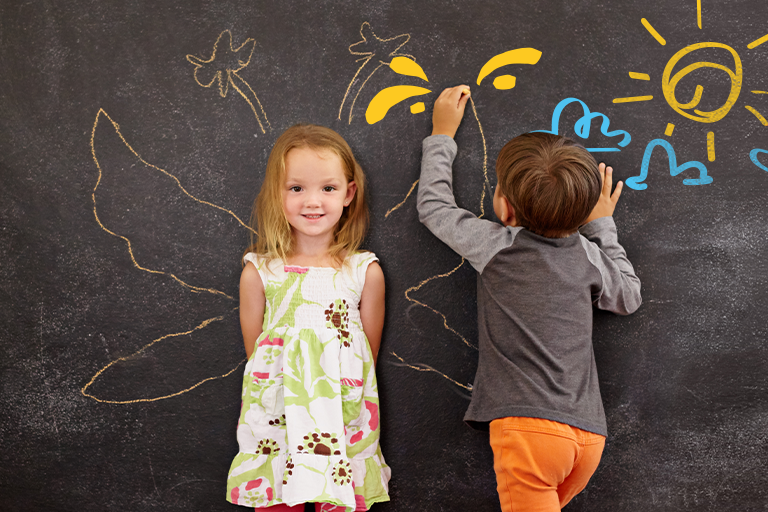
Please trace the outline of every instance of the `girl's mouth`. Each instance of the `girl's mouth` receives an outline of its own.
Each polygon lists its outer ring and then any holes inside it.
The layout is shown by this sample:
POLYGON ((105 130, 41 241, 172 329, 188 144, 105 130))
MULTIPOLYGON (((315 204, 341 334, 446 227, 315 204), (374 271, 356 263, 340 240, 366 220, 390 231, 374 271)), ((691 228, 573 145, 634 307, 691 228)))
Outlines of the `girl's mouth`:
POLYGON ((310 220, 316 220, 324 216, 322 215, 324 214, 306 214, 302 216, 310 220))

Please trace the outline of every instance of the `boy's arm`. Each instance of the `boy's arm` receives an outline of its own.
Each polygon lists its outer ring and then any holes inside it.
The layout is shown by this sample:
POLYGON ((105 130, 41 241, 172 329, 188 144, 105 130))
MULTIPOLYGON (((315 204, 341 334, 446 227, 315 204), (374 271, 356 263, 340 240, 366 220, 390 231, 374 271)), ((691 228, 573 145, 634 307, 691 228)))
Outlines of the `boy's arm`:
POLYGON ((586 224, 580 228, 580 233, 593 244, 584 241, 584 246, 590 261, 599 269, 603 281, 601 290, 595 295, 595 305, 599 308, 623 315, 631 314, 638 309, 642 301, 640 293, 640 281, 626 255, 624 248, 619 244, 615 225, 612 215, 622 189, 622 182, 618 183, 615 191, 611 195, 612 179, 612 169, 601 163, 599 167, 602 176, 603 186, 600 199, 587 220, 586 224))
POLYGON ((452 137, 459 125, 468 96, 461 94, 465 86, 460 86, 452 89, 446 89, 435 104, 433 123, 433 135, 424 140, 421 171, 417 200, 417 206, 420 221, 436 236, 469 262, 478 272, 482 272, 484 267, 499 250, 512 244, 519 228, 506 228, 497 223, 477 218, 474 214, 457 206, 454 197, 452 187, 452 165, 458 148, 452 137))

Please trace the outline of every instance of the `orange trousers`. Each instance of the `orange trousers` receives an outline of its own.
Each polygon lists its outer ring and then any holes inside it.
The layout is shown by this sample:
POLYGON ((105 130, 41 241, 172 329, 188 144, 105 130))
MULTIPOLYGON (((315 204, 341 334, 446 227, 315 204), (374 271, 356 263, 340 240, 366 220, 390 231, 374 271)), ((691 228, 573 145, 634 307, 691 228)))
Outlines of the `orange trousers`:
POLYGON ((495 419, 490 425, 490 442, 494 456, 494 467, 497 478, 497 488, 503 512, 550 512, 559 511, 575 496, 584 489, 599 463, 605 443, 605 437, 558 422, 538 418, 516 417, 495 419))

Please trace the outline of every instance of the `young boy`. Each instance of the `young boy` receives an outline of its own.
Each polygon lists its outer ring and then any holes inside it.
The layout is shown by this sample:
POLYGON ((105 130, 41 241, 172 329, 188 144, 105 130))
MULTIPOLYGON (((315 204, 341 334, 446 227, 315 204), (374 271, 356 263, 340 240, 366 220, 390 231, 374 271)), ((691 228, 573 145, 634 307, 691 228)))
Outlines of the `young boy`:
POLYGON ((510 140, 499 153, 496 167, 498 182, 493 199, 494 211, 502 224, 482 219, 456 205, 452 190, 452 165, 457 149, 453 137, 462 119, 469 92, 465 85, 444 90, 434 105, 432 137, 425 138, 417 206, 421 222, 477 270, 479 358, 472 399, 464 419, 473 427, 489 430, 502 511, 558 511, 585 487, 599 463, 607 432, 592 346, 592 305, 626 316, 641 306, 640 283, 618 240, 612 214, 623 187, 620 181, 611 196, 612 168, 597 164, 587 150, 566 138, 544 133, 528 133, 510 140))

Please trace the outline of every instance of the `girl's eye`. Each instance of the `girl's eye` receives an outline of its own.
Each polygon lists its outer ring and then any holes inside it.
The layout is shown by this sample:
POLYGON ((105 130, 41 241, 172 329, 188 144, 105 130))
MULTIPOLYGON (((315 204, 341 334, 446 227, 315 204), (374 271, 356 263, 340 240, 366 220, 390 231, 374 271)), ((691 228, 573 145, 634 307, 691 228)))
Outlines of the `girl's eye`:
POLYGON ((322 189, 326 192, 333 192, 335 189, 335 187, 331 186, 327 186, 322 189))
POLYGON ((301 192, 301 187, 299 186, 293 186, 288 190, 295 192, 301 192))

